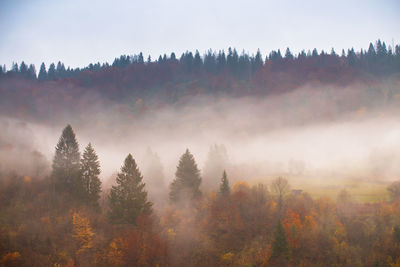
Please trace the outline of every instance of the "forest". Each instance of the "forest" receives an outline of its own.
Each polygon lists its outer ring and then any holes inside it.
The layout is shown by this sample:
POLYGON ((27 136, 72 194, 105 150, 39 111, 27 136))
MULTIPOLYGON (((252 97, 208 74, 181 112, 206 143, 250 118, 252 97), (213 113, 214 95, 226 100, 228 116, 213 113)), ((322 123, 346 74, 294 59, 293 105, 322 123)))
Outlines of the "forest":
POLYGON ((230 48, 226 51, 184 52, 179 59, 174 52, 154 60, 141 54, 116 58, 112 64, 91 64, 86 67, 73 69, 59 62, 48 67, 43 63, 37 74, 34 64, 16 63, 8 70, 4 65, 0 70, 0 266, 384 266, 400 266, 400 128, 398 122, 400 111, 400 45, 390 46, 379 40, 362 50, 349 49, 340 53, 314 50, 293 55, 289 48, 283 54, 277 49, 264 58, 259 51, 253 55, 230 48))

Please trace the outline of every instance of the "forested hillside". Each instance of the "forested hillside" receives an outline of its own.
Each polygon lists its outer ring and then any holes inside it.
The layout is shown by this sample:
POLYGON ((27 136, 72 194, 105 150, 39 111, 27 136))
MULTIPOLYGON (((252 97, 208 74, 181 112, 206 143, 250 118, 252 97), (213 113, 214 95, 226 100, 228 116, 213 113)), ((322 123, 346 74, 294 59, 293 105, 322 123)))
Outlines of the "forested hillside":
POLYGON ((37 71, 34 65, 21 62, 9 68, 0 67, 0 266, 293 266, 400 266, 400 80, 400 45, 390 46, 379 40, 360 51, 303 51, 295 55, 289 50, 253 55, 230 48, 226 51, 186 52, 179 57, 173 53, 153 59, 142 54, 121 56, 112 63, 91 64, 86 67, 73 69, 60 62, 47 66, 43 63, 37 71))

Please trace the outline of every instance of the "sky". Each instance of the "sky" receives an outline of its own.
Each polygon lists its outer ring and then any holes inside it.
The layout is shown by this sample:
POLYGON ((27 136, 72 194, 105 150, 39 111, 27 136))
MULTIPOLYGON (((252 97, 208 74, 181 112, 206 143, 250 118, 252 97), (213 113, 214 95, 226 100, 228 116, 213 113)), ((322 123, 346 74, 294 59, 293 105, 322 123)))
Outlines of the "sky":
POLYGON ((315 48, 330 51, 333 47, 336 52, 353 47, 357 50, 368 47, 369 43, 380 39, 389 44, 400 44, 400 0, 339 0, 333 1, 301 0, 249 0, 245 1, 223 0, 212 1, 208 0, 197 1, 179 0, 148 0, 144 1, 126 0, 59 0, 55 1, 35 0, 0 0, 0 63, 10 69, 13 62, 35 63, 37 71, 42 61, 48 66, 52 62, 63 61, 66 66, 79 67, 98 62, 112 62, 114 58, 124 54, 132 55, 140 52, 155 59, 161 54, 175 52, 179 57, 182 52, 199 50, 201 54, 210 49, 218 51, 233 46, 240 52, 244 50, 253 55, 259 48, 264 56, 272 50, 280 49, 284 51, 288 46, 294 53, 315 48))

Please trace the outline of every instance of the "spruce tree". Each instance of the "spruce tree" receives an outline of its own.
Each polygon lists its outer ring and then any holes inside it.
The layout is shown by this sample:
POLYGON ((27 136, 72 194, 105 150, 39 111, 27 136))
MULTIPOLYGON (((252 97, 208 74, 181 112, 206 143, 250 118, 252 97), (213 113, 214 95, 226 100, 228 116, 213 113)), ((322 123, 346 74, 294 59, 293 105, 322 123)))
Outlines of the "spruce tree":
POLYGON ((27 76, 30 79, 36 79, 36 69, 34 65, 32 64, 30 64, 27 73, 28 71, 27 76))
POLYGON ((43 81, 47 79, 47 74, 46 67, 44 63, 42 63, 40 67, 40 70, 38 76, 38 80, 43 81))
POLYGON ((185 153, 181 156, 175 175, 176 177, 170 186, 170 192, 169 196, 171 201, 176 203, 187 199, 192 200, 197 198, 201 196, 201 192, 199 188, 201 183, 200 172, 193 156, 187 148, 185 153))
POLYGON ((82 190, 82 185, 80 173, 80 156, 78 143, 77 143, 75 134, 72 129, 71 125, 67 125, 63 131, 56 148, 52 166, 52 178, 56 192, 65 192, 69 193, 73 196, 81 196, 82 190))
POLYGON ((53 63, 51 63, 48 70, 47 77, 50 80, 54 80, 56 77, 56 71, 55 64, 53 63))
POLYGON ((270 260, 273 265, 282 266, 286 266, 289 255, 289 251, 288 242, 283 226, 280 220, 279 219, 276 230, 274 234, 274 240, 272 244, 272 249, 271 256, 270 260))
POLYGON ((81 172, 85 198, 88 205, 98 208, 99 207, 99 203, 101 188, 101 182, 99 178, 100 170, 100 164, 97 155, 90 142, 85 149, 82 156, 81 163, 81 172))
POLYGON ((147 214, 151 213, 152 202, 147 201, 147 192, 144 190, 145 184, 142 182, 143 178, 131 154, 129 154, 126 158, 120 172, 118 174, 116 180, 117 185, 112 187, 110 191, 109 200, 110 209, 108 215, 111 222, 123 224, 125 223, 130 224, 135 224, 138 216, 141 214, 147 214))
POLYGON ((223 174, 223 175, 221 179, 221 182, 219 190, 219 194, 222 196, 226 197, 230 195, 230 190, 229 181, 228 181, 226 172, 224 169, 223 174))

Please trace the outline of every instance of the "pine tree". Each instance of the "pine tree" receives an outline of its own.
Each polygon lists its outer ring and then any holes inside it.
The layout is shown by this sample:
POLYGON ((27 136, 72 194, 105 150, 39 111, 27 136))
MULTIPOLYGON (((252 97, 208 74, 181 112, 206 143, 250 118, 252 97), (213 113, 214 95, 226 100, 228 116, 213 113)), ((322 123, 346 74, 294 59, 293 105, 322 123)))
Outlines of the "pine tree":
POLYGON ((274 234, 274 240, 272 244, 272 250, 270 260, 273 265, 273 267, 275 263, 278 266, 286 266, 289 254, 288 240, 287 240, 285 232, 282 224, 280 220, 279 219, 276 230, 274 234))
POLYGON ((38 80, 43 81, 47 79, 47 74, 46 67, 44 63, 42 63, 40 69, 38 76, 38 80))
POLYGON ((98 208, 99 206, 99 201, 101 189, 101 182, 99 178, 100 170, 100 165, 98 157, 90 142, 85 149, 82 156, 81 163, 81 172, 86 201, 87 201, 88 205, 98 208))
POLYGON ((294 58, 289 48, 287 48, 285 54, 285 59, 288 60, 293 60, 294 58))
POLYGON ((137 219, 140 214, 147 214, 151 213, 152 202, 147 201, 147 192, 144 190, 145 184, 142 182, 143 178, 131 154, 129 154, 126 158, 120 172, 117 176, 116 181, 117 185, 111 187, 109 198, 110 204, 109 219, 114 223, 122 223, 135 224, 137 219))
POLYGON ((30 64, 28 70, 27 78, 28 77, 30 79, 36 79, 36 69, 34 65, 32 64, 30 64))
POLYGON ((181 157, 175 174, 176 178, 170 185, 170 192, 169 196, 171 201, 176 203, 182 200, 191 199, 195 199, 201 196, 201 192, 199 188, 201 183, 200 172, 193 156, 188 149, 181 157))
POLYGON ((52 80, 56 78, 56 71, 55 64, 53 63, 51 63, 49 67, 47 76, 49 80, 52 80))
POLYGON ((258 48, 256 55, 254 59, 253 68, 253 73, 254 73, 260 69, 261 69, 263 65, 263 61, 261 53, 259 49, 258 48))
POLYGON ((223 144, 219 145, 215 144, 210 147, 207 158, 204 165, 202 179, 202 188, 207 191, 215 189, 219 184, 219 180, 218 178, 227 166, 229 161, 227 151, 223 144))
POLYGON ((65 192, 69 193, 73 196, 81 196, 82 190, 82 185, 80 173, 80 156, 78 143, 77 143, 75 134, 72 129, 71 125, 67 125, 63 131, 56 148, 52 166, 52 178, 56 192, 65 192))
POLYGON ((27 78, 28 74, 27 76, 28 72, 28 66, 23 62, 25 61, 22 61, 20 66, 19 71, 22 77, 27 78))
POLYGON ((223 172, 223 175, 221 179, 221 185, 220 183, 219 193, 220 195, 225 197, 230 195, 230 191, 229 180, 227 179, 227 175, 225 169, 223 172))

